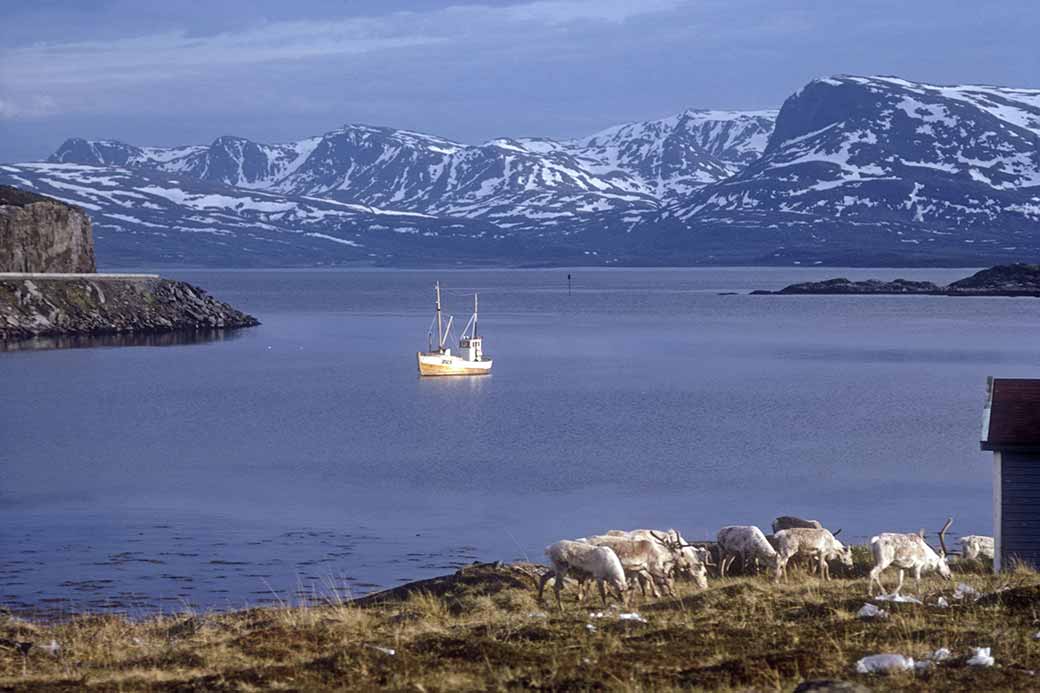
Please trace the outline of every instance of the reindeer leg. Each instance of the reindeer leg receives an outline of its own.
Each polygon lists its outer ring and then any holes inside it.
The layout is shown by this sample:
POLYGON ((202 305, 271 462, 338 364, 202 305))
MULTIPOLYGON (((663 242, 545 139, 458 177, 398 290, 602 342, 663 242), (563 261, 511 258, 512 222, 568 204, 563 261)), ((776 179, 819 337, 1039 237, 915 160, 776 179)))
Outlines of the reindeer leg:
POLYGON ((543 574, 540 578, 538 586, 538 593, 537 600, 540 604, 542 602, 543 598, 544 587, 548 580, 555 577, 555 574, 552 570, 543 574))
POLYGON ((656 581, 653 576, 649 572, 644 569, 643 568, 640 574, 642 576, 645 572, 646 578, 649 583, 652 595, 655 599, 660 598, 660 594, 657 588, 656 581))
POLYGON ((885 589, 882 582, 881 583, 880 575, 883 569, 882 567, 877 565, 871 569, 869 576, 870 579, 868 591, 868 596, 874 596, 874 586, 877 585, 880 590, 881 594, 886 594, 885 589))
POLYGON ((900 592, 903 585, 904 579, 904 575, 905 571, 901 568, 899 570, 899 579, 898 584, 894 593, 894 594, 898 595, 900 592))
POLYGON ((597 583, 603 605, 605 608, 607 605, 607 600, 606 591, 603 579, 598 579, 597 583))
POLYGON ((561 595, 560 597, 563 582, 566 574, 566 569, 557 574, 554 583, 555 596, 558 608, 562 613, 562 606, 561 595))

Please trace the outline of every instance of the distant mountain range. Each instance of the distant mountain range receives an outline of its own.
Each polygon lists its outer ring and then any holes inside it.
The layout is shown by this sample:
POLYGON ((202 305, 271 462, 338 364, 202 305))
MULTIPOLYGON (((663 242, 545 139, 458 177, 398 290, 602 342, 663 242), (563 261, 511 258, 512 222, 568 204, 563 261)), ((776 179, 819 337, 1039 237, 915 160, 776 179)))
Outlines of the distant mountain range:
POLYGON ((409 131, 355 124, 290 144, 264 144, 225 135, 207 146, 138 147, 115 141, 67 140, 46 163, 0 165, 0 182, 25 187, 86 207, 94 220, 102 265, 188 264, 223 266, 264 266, 358 263, 397 265, 432 264, 963 264, 1040 258, 1040 90, 972 86, 940 87, 893 78, 840 76, 812 81, 775 111, 687 111, 665 119, 620 125, 582 139, 506 138, 472 146, 409 131))

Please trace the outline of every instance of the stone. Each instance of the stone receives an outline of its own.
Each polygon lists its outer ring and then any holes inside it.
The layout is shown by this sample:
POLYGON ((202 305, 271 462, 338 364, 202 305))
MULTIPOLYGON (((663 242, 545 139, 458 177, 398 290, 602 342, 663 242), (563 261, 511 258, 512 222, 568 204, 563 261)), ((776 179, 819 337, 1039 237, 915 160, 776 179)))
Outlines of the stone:
POLYGON ((93 273, 96 269, 93 239, 89 217, 84 210, 58 200, 8 186, 0 186, 0 272, 93 273))

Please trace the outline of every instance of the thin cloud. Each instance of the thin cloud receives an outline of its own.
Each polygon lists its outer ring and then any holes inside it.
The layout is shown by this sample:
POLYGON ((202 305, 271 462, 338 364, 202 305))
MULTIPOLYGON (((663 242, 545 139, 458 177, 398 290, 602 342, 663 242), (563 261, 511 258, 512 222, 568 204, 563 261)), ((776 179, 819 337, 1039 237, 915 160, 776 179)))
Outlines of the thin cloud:
POLYGON ((8 97, 0 97, 0 120, 29 119, 50 116, 58 112, 58 106, 54 99, 48 96, 36 95, 24 100, 13 100, 8 97))
POLYGON ((328 21, 291 21, 271 22, 239 31, 199 37, 178 30, 116 40, 36 44, 0 53, 0 85, 10 90, 88 85, 98 88, 161 80, 243 66, 349 56, 421 48, 450 42, 469 35, 499 31, 512 25, 535 24, 551 28, 579 21, 623 22, 633 17, 672 9, 682 4, 684 0, 647 0, 638 4, 618 0, 539 0, 529 3, 498 8, 482 5, 459 5, 428 12, 399 12, 379 17, 359 17, 328 21))

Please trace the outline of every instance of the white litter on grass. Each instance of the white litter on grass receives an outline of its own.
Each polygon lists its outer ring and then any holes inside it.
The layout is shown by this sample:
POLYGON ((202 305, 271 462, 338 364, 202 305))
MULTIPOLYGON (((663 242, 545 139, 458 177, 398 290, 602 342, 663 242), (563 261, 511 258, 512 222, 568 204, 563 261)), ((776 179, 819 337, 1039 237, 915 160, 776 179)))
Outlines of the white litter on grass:
POLYGON ((962 582, 957 585, 952 598, 960 600, 970 597, 974 600, 978 600, 982 596, 980 592, 968 584, 962 582))
POLYGON ((884 674, 913 670, 915 665, 913 658, 891 653, 886 653, 867 656, 860 659, 855 665, 855 669, 858 673, 865 674, 877 673, 884 674))
POLYGON ((949 604, 948 600, 944 597, 940 596, 937 601, 936 606, 940 608, 948 608, 949 604))
POLYGON ((586 625, 586 630, 590 632, 595 632, 597 629, 593 624, 589 623, 587 624, 586 625))
POLYGON ((921 600, 920 600, 915 597, 907 595, 901 595, 897 593, 880 595, 873 598, 874 601, 884 601, 898 603, 905 603, 922 604, 921 600))
POLYGON ((365 646, 366 647, 390 656, 396 655, 396 651, 392 648, 388 648, 370 644, 365 646))
POLYGON ((49 643, 41 646, 41 649, 47 652, 52 656, 56 656, 61 652, 61 647, 56 640, 52 639, 49 643))
POLYGON ((946 661, 950 659, 952 655, 948 648, 940 648, 928 655, 922 660, 917 661, 914 666, 915 671, 920 672, 925 671, 931 668, 935 665, 946 661))
POLYGON ((972 648, 973 654, 966 662, 969 666, 992 667, 995 663, 994 659, 990 654, 992 648, 972 648))
POLYGON ((528 618, 537 618, 535 619, 547 618, 547 614, 544 612, 536 611, 534 612, 529 612, 527 615, 528 618))
POLYGON ((889 615, 887 611, 867 602, 857 613, 857 617, 861 619, 885 619, 889 615))
MULTIPOLYGON (((644 623, 648 621, 638 613, 634 612, 626 612, 624 613, 617 613, 616 616, 618 620, 627 621, 632 621, 644 623)), ((601 611, 599 612, 594 612, 590 614, 590 618, 611 618, 616 614, 601 611)))

